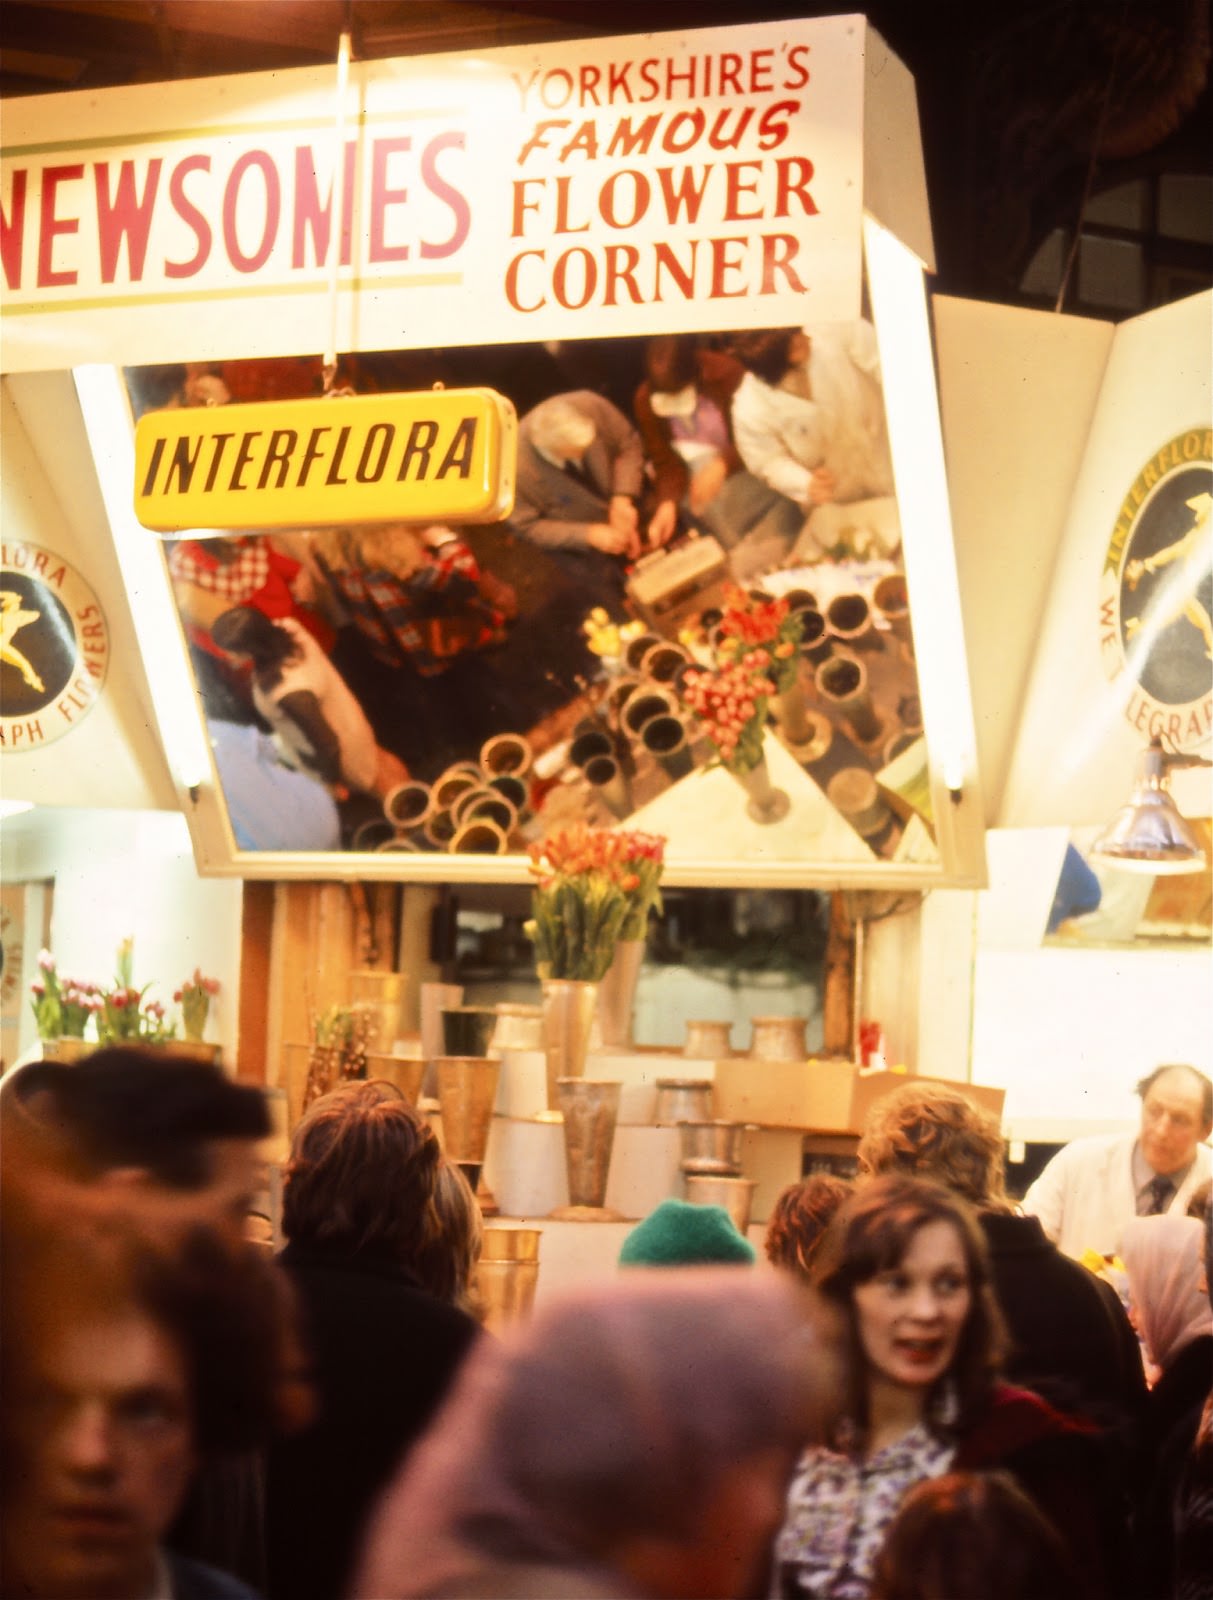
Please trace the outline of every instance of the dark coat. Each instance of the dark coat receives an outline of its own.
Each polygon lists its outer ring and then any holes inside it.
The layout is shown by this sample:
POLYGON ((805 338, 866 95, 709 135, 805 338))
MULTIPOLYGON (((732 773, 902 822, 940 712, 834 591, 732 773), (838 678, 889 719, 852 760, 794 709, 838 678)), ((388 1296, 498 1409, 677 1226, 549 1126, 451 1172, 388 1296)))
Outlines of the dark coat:
POLYGON ((238 1579, 209 1565, 168 1552, 166 1558, 169 1569, 173 1600, 261 1600, 256 1592, 238 1579))
POLYGON ((1128 1545, 1123 1530, 1119 1452, 1109 1448, 1108 1436, 1084 1420, 1061 1413, 1030 1391, 998 1384, 986 1409, 961 1431, 952 1471, 1006 1470, 1053 1524, 1071 1554, 1079 1584, 1075 1599, 1097 1600, 1131 1593, 1124 1583, 1128 1545))
POLYGON ((478 1335, 474 1319, 417 1288, 400 1268, 314 1254, 291 1244, 278 1257, 298 1289, 305 1334, 313 1360, 320 1407, 318 1420, 302 1434, 277 1442, 268 1453, 266 1480, 269 1592, 273 1600, 332 1600, 344 1592, 366 1517, 406 1451, 423 1432, 478 1335))
MULTIPOLYGON (((1201 1335, 1182 1348, 1151 1389, 1136 1463, 1135 1490, 1137 1509, 1134 1525, 1134 1545, 1138 1560, 1138 1590, 1141 1600, 1172 1600, 1176 1561, 1176 1519, 1181 1481, 1189 1464, 1203 1408, 1213 1389, 1213 1335, 1201 1335)), ((1213 1585, 1213 1568, 1208 1579, 1213 1585)))
POLYGON ((519 424, 515 506, 510 518, 513 526, 528 539, 549 547, 587 548, 587 525, 607 521, 610 499, 617 494, 639 500, 644 487, 644 454, 640 436, 625 416, 605 398, 590 391, 577 390, 561 397, 595 424, 595 436, 581 461, 581 477, 571 476, 540 454, 531 441, 532 420, 525 416, 519 424))
POLYGON ((1040 1394, 1058 1408, 1117 1430, 1129 1445, 1144 1408, 1147 1390, 1137 1338, 1113 1288, 1049 1242, 1037 1218, 983 1211, 980 1220, 989 1247, 994 1285, 1013 1343, 1003 1369, 1008 1380, 1040 1394))

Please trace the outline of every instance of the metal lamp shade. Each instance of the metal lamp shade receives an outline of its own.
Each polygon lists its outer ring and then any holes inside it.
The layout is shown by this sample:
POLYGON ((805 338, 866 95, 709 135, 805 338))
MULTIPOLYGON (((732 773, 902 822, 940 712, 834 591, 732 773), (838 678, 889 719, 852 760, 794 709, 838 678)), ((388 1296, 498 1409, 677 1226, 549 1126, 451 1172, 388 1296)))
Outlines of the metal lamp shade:
POLYGON ((1200 839, 1178 809, 1169 791, 1166 754, 1158 744, 1151 744, 1141 758, 1133 794, 1092 847, 1091 856, 1118 867, 1164 875, 1176 875, 1198 871, 1205 865, 1205 853, 1200 839))

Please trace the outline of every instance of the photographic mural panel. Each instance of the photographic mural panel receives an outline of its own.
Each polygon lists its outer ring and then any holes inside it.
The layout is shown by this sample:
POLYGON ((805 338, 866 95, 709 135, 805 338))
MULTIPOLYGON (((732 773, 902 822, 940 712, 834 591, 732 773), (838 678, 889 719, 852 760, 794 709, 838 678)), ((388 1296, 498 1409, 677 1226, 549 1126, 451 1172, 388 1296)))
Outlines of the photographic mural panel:
MULTIPOLYGON (((424 525, 410 519, 407 474, 397 522, 164 540, 164 550, 241 871, 269 852, 394 854, 401 877, 431 875, 427 859, 455 856, 467 877, 483 855, 517 856, 548 830, 577 821, 648 828, 668 835, 671 868, 725 865, 757 880, 774 866, 940 864, 876 338, 869 321, 814 326, 360 354, 343 358, 335 388, 361 394, 488 386, 510 401, 519 416, 516 502, 506 520, 487 525, 424 525)), ((316 397, 324 391, 320 360, 300 357, 126 369, 135 418, 153 409, 316 397)))

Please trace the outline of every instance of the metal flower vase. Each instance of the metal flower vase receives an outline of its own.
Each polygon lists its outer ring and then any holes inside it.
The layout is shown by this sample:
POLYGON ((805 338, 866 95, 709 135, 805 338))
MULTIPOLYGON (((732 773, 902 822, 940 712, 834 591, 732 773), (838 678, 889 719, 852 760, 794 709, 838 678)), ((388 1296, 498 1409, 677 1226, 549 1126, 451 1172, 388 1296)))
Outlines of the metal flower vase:
POLYGON ((755 766, 745 771, 729 769, 735 779, 747 793, 746 815, 753 821, 760 824, 773 824, 786 816, 790 806, 790 799, 785 791, 773 785, 764 754, 755 766))
POLYGON ((621 1215, 604 1204, 622 1086, 620 1081, 593 1080, 579 1077, 559 1079, 557 1087, 563 1120, 569 1204, 550 1213, 554 1218, 581 1221, 618 1221, 621 1215))
POLYGON ((529 1315, 533 1306, 539 1271, 540 1228, 496 1224, 486 1227, 483 1234, 481 1254, 473 1276, 473 1298, 484 1327, 493 1333, 529 1315))
POLYGON ((618 940, 611 964, 598 985, 597 1014, 601 1044, 609 1048, 630 1048, 633 1035, 633 1014, 637 984, 647 942, 642 938, 618 940))
POLYGON ((475 1192, 486 1153, 500 1073, 500 1060, 494 1057, 470 1057, 440 1056, 436 1061, 437 1094, 440 1106, 444 1149, 447 1157, 461 1167, 475 1192))
POLYGON ((588 980, 566 979, 544 979, 542 986, 542 995, 548 1107, 550 1111, 559 1111, 560 1105, 557 1083, 561 1077, 584 1077, 585 1064, 598 997, 598 984, 588 980))

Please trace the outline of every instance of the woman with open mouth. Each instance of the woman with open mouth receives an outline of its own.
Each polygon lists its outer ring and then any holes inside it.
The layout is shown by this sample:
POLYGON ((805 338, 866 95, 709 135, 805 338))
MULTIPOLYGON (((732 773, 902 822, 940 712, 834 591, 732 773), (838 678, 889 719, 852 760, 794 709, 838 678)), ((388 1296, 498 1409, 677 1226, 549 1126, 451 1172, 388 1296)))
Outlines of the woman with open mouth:
MULTIPOLYGON (((971 1209, 953 1193, 922 1179, 890 1175, 862 1183, 835 1216, 815 1262, 814 1281, 823 1295, 842 1309, 849 1328, 850 1386, 843 1416, 828 1444, 805 1450, 790 1488, 785 1519, 776 1543, 771 1594, 820 1600, 868 1600, 875 1560, 902 1498, 916 1483, 956 1470, 1007 1469, 1053 1523, 1073 1558, 1074 1573, 1064 1593, 1099 1600, 1117 1593, 1108 1531, 1124 1524, 1116 1449, 1095 1427, 1057 1411, 1033 1393, 996 1381, 1006 1334, 991 1284, 984 1240, 971 1209)), ((970 1591, 974 1578, 956 1573, 948 1600, 985 1600, 998 1586, 970 1591)))

